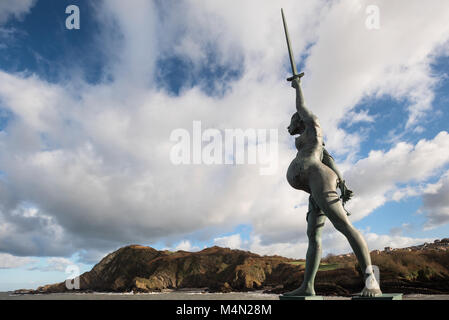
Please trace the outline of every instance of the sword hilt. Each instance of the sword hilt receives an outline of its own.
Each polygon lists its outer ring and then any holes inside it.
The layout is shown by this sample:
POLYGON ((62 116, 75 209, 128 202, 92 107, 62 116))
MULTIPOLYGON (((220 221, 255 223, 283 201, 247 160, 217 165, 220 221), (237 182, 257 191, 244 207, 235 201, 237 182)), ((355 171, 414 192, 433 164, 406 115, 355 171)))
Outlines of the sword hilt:
POLYGON ((300 78, 299 79, 303 77, 304 76, 304 72, 300 72, 302 73, 294 75, 291 77, 287 78, 287 81, 291 82, 292 81, 296 78, 300 78))

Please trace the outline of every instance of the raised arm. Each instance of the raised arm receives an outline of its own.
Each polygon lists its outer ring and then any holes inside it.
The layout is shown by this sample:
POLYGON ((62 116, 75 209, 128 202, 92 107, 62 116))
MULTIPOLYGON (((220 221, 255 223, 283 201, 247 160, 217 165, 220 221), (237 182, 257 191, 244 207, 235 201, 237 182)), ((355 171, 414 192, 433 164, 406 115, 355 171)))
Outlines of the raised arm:
POLYGON ((299 115, 304 122, 308 122, 310 120, 316 120, 316 116, 306 107, 304 98, 300 83, 300 79, 299 77, 295 77, 292 81, 292 87, 296 89, 296 105, 297 111, 299 115))

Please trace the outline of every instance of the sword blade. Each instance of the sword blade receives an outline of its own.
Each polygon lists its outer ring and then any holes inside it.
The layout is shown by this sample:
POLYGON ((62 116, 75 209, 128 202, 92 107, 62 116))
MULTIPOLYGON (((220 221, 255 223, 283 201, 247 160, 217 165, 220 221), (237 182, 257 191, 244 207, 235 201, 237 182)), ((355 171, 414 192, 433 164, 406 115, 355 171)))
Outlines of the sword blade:
POLYGON ((284 29, 286 38, 289 55, 293 77, 297 76, 298 74, 292 50, 287 25, 284 14, 283 10, 281 7, 281 12, 282 16, 284 29))

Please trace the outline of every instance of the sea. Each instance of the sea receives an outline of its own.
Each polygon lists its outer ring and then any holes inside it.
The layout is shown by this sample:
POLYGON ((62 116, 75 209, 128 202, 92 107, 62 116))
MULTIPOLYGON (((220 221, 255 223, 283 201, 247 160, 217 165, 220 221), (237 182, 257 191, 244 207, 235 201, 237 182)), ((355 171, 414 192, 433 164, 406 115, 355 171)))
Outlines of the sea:
POLYGON ((279 300, 279 294, 268 294, 260 292, 243 292, 221 293, 212 293, 196 290, 186 290, 184 291, 156 292, 148 293, 106 293, 102 292, 84 293, 62 293, 40 294, 15 294, 12 292, 0 292, 0 300, 279 300))
MULTIPOLYGON (((105 293, 101 292, 85 293, 63 293, 41 294, 15 294, 12 292, 0 292, 0 300, 279 300, 279 294, 268 294, 256 291, 250 292, 213 293, 195 290, 187 290, 185 291, 159 292, 155 293, 105 293)), ((433 295, 413 294, 403 296, 403 300, 449 300, 449 295, 433 295)), ((325 296, 323 300, 350 300, 350 297, 329 296, 325 296)))

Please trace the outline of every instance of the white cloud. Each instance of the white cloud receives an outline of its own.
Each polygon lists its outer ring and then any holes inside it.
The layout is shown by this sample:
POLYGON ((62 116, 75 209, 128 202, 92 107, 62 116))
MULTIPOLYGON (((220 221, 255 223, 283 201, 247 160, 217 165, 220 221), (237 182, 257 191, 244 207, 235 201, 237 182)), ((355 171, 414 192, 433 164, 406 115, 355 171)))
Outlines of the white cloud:
MULTIPOLYGON (((113 80, 95 85, 80 84, 78 78, 61 85, 52 85, 36 76, 0 72, 0 102, 15 116, 0 136, 0 169, 6 173, 7 180, 0 180, 1 196, 0 228, 4 229, 0 250, 30 254, 66 256, 81 248, 108 250, 121 244, 156 241, 172 237, 179 241, 186 235, 210 228, 213 237, 241 223, 251 223, 257 239, 252 245, 253 250, 278 250, 287 254, 305 250, 305 245, 296 241, 305 231, 306 194, 290 188, 285 179, 285 171, 294 155, 292 138, 285 131, 294 108, 294 93, 284 81, 289 69, 279 9, 281 5, 285 8, 294 48, 298 61, 301 54, 308 53, 304 83, 307 103, 320 118, 327 137, 326 146, 342 155, 355 154, 361 141, 359 134, 349 134, 336 125, 352 113, 352 120, 381 121, 365 113, 355 114, 350 111, 364 98, 385 95, 409 100, 407 125, 413 128, 431 107, 435 79, 429 67, 435 53, 449 37, 447 1, 432 1, 432 5, 414 1, 376 1, 381 9, 381 30, 370 32, 364 26, 365 6, 373 1, 350 1, 332 2, 318 1, 246 1, 238 6, 222 1, 165 3, 157 8, 147 1, 133 2, 133 6, 124 5, 122 1, 105 1, 98 11, 104 39, 100 44, 108 54, 105 69, 113 80), (261 177, 255 166, 173 166, 169 161, 171 130, 178 128, 191 129, 192 120, 199 120, 208 128, 278 128, 280 133, 279 169, 276 175, 261 177), (235 66, 242 76, 230 83, 219 77, 208 80, 219 93, 223 87, 228 88, 223 95, 205 94, 203 81, 193 88, 186 85, 179 96, 171 96, 155 83, 158 59, 175 53, 194 63, 193 73, 204 67, 235 66), (24 209, 24 201, 38 209, 35 217, 11 214, 24 209)), ((388 151, 377 151, 356 163, 347 174, 347 180, 358 196, 350 209, 358 220, 390 199, 390 192, 398 192, 397 184, 424 180, 448 162, 448 134, 443 132, 431 140, 424 140, 415 145, 400 143, 388 151)), ((180 242, 182 248, 190 248, 190 242, 180 242)))
POLYGON ((200 249, 200 248, 196 246, 192 246, 191 242, 188 240, 183 240, 173 249, 176 251, 180 250, 184 251, 188 251, 190 252, 199 251, 200 249))
MULTIPOLYGON (((248 241, 244 243, 241 242, 233 248, 238 249, 247 250, 262 255, 277 255, 297 259, 305 259, 308 245, 308 241, 305 234, 295 239, 291 242, 279 242, 267 244, 263 244, 259 236, 253 234, 248 241)), ((381 250, 388 246, 394 248, 402 248, 420 244, 427 242, 431 242, 435 239, 427 238, 415 238, 398 235, 382 235, 366 231, 362 233, 367 243, 369 250, 381 250)), ((339 232, 326 227, 326 232, 323 232, 322 239, 322 246, 323 250, 322 255, 324 257, 328 254, 342 254, 351 253, 352 250, 346 238, 339 232)))
POLYGON ((222 247, 233 249, 237 249, 241 248, 243 243, 240 234, 233 234, 233 235, 221 237, 218 237, 214 239, 214 245, 216 245, 222 247))
POLYGON ((432 242, 435 238, 414 238, 397 235, 381 235, 374 233, 365 233, 364 235, 370 250, 381 249, 388 246, 394 248, 403 248, 425 243, 426 242, 432 242))
POLYGON ((0 24, 7 22, 10 17, 14 17, 17 19, 21 19, 24 15, 28 13, 33 6, 37 0, 23 0, 19 1, 11 0, 2 0, 0 3, 0 24))
MULTIPOLYGON (((382 250, 386 247, 399 248, 404 248, 433 241, 435 239, 427 238, 415 238, 398 235, 393 235, 379 234, 368 231, 362 231, 362 234, 370 251, 375 250, 382 250)), ((352 250, 348 242, 344 236, 337 232, 332 232, 323 237, 323 256, 328 253, 339 254, 351 253, 352 250)))
POLYGON ((334 136, 328 133, 335 130, 337 120, 347 118, 346 114, 362 97, 389 95, 397 99, 407 99, 409 113, 408 126, 416 125, 421 118, 431 109, 431 103, 434 95, 432 90, 436 80, 430 71, 429 63, 433 57, 433 52, 447 41, 449 34, 447 2, 441 1, 431 1, 424 7, 420 1, 361 1, 355 0, 336 2, 323 18, 318 29, 318 41, 311 49, 306 64, 306 71, 309 75, 304 82, 307 101, 321 119, 328 139, 328 145, 334 150, 347 150, 348 146, 346 135, 334 136), (379 30, 370 30, 365 27, 365 7, 375 4, 379 6, 381 23, 379 30))
POLYGON ((65 272, 67 267, 75 264, 70 260, 66 258, 58 257, 52 257, 47 259, 46 264, 45 266, 35 268, 41 271, 52 271, 65 272))
POLYGON ((278 255, 291 258, 304 258, 307 250, 307 241, 297 242, 278 242, 264 245, 261 240, 259 236, 254 236, 251 240, 247 250, 262 255, 278 255))
POLYGON ((132 5, 119 0, 109 0, 101 3, 101 7, 97 11, 106 30, 105 30, 108 41, 106 45, 108 56, 111 57, 110 66, 110 74, 114 77, 116 88, 123 92, 128 90, 132 92, 138 87, 145 87, 152 81, 155 74, 154 70, 154 66, 158 53, 157 43, 158 37, 157 25, 161 18, 156 15, 157 12, 153 1, 137 0, 133 0, 132 5))
POLYGON ((363 110, 359 112, 350 111, 348 114, 349 122, 350 125, 357 123, 364 122, 372 123, 375 121, 375 117, 371 115, 368 114, 368 110, 363 110))
POLYGON ((16 268, 24 266, 34 262, 36 260, 29 257, 20 257, 5 253, 0 253, 0 269, 5 269, 16 268))
POLYGON ((402 235, 404 231, 411 232, 413 231, 414 227, 411 223, 403 223, 402 225, 398 227, 394 227, 390 229, 390 235, 394 236, 398 236, 402 235))
POLYGON ((398 201, 405 196, 411 196, 421 194, 420 188, 400 188, 398 184, 411 184, 422 183, 435 174, 449 163, 449 134, 442 130, 434 139, 430 140, 422 139, 415 145, 402 142, 397 144, 391 149, 387 151, 371 151, 368 157, 360 160, 356 163, 345 173, 348 184, 356 193, 355 199, 348 204, 348 208, 354 215, 354 220, 359 220, 380 206, 390 200, 398 201))
POLYGON ((421 209, 421 212, 425 213, 426 219, 425 227, 429 229, 445 224, 449 222, 449 171, 444 174, 436 184, 429 186, 423 196, 423 205, 421 209))

